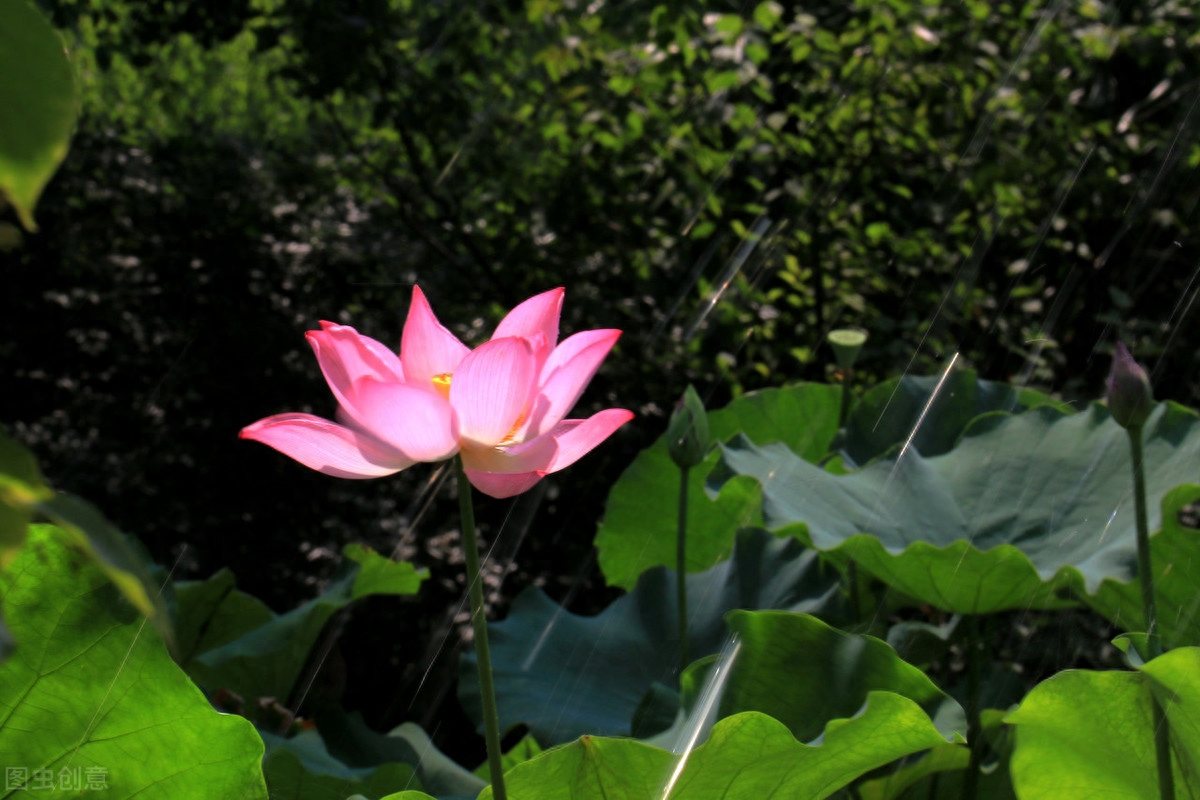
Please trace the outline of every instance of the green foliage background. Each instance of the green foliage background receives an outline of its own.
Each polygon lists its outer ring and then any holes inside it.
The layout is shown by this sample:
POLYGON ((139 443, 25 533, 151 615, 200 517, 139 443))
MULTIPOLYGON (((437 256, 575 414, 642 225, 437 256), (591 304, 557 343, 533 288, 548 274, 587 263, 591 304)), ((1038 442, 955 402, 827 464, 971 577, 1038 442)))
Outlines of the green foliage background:
MULTIPOLYGON (((749 389, 826 376, 825 331, 852 323, 872 332, 859 366, 866 377, 937 368, 955 351, 986 378, 1028 380, 1069 400, 1095 396, 1108 359, 1093 356, 1119 332, 1155 369, 1158 395, 1196 404, 1198 336, 1188 317, 1195 294, 1200 33, 1190 3, 1176 2, 753 3, 713 6, 533 1, 444 4, 403 0, 237 0, 215 3, 48 0, 42 3, 69 44, 84 102, 71 153, 37 207, 40 231, 0 254, 8 291, 0 293, 0 356, 7 368, 0 420, 37 454, 51 483, 89 498, 182 575, 205 576, 233 562, 242 588, 283 610, 333 572, 340 544, 357 540, 432 568, 423 611, 347 628, 342 647, 387 649, 401 680, 350 682, 357 704, 382 717, 436 713, 438 691, 414 692, 430 654, 415 654, 402 642, 428 641, 459 594, 451 505, 409 532, 421 471, 371 483, 336 483, 235 438, 242 425, 283 410, 333 411, 302 332, 329 318, 395 344, 413 283, 420 281, 442 319, 467 341, 482 341, 505 308, 554 284, 568 287, 563 331, 616 326, 627 332, 583 404, 633 408, 640 416, 610 445, 519 503, 483 505, 486 537, 513 511, 500 553, 522 546, 503 597, 537 581, 559 596, 582 573, 584 610, 605 598, 589 557, 602 499, 623 466, 663 427, 663 411, 690 380, 716 405, 749 389)), ((446 653, 433 674, 454 679, 446 653)))

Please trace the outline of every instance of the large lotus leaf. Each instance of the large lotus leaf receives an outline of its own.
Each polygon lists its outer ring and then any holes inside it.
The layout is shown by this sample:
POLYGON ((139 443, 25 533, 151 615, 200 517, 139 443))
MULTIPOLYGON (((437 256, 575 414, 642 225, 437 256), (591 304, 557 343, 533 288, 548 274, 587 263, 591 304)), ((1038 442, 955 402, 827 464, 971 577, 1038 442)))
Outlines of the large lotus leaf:
POLYGON ((34 770, 48 770, 57 782, 78 771, 108 785, 107 798, 267 798, 261 767, 263 744, 248 720, 216 712, 186 675, 177 667, 154 632, 121 597, 101 569, 81 557, 67 533, 51 526, 36 525, 30 528, 29 541, 9 570, 0 577, 0 598, 19 645, 16 654, 0 666, 0 762, 9 767, 28 767, 32 781, 34 770))
MULTIPOLYGON (((518 764, 523 763, 544 752, 532 735, 526 735, 520 739, 518 743, 503 753, 501 761, 503 771, 506 772, 518 764)), ((489 765, 485 760, 473 773, 485 781, 490 780, 489 765)))
MULTIPOLYGON (((644 800, 648 798, 707 800, 774 797, 813 800, 827 798, 863 774, 901 757, 945 743, 918 705, 896 694, 872 692, 864 709, 852 718, 831 722, 825 729, 822 745, 814 746, 798 743, 784 725, 771 717, 750 711, 719 721, 705 744, 682 757, 633 740, 587 737, 547 752, 514 768, 505 777, 510 796, 530 800, 644 800)), ((490 787, 480 800, 492 798, 490 787)))
POLYGON ((1008 384, 980 380, 974 370, 952 370, 948 374, 929 376, 906 376, 884 382, 868 390, 856 404, 847 419, 846 425, 831 446, 841 452, 849 465, 862 465, 905 443, 927 457, 943 454, 951 449, 972 420, 988 412, 1017 412, 1041 405, 1051 405, 1066 413, 1068 407, 1039 392, 1016 388, 1008 384))
POLYGON ((187 670, 194 655, 218 648, 273 620, 276 615, 260 600, 235 588, 235 576, 227 569, 221 569, 205 581, 180 581, 175 584, 176 634, 178 660, 187 670))
POLYGON ((420 726, 413 723, 404 723, 385 735, 369 729, 359 712, 346 712, 339 707, 319 711, 315 720, 330 754, 352 768, 370 767, 391 762, 407 763, 413 767, 421 786, 440 797, 457 796, 474 798, 487 783, 440 752, 420 726))
MULTIPOLYGON (((726 618, 737 640, 718 706, 722 717, 745 711, 760 711, 784 723, 799 741, 809 742, 819 735, 829 721, 854 715, 872 691, 886 691, 908 697, 933 715, 944 702, 951 702, 922 671, 903 661, 889 645, 874 637, 843 632, 808 614, 779 611, 731 611, 726 618)), ((709 672, 696 664, 688 672, 709 672)), ((692 679, 703 683, 704 678, 699 674, 692 679)), ((960 733, 966 725, 958 724, 960 733)))
MULTIPOLYGON (((1094 595, 1103 580, 1128 581, 1135 576, 1136 554, 1129 447, 1125 431, 1115 424, 1104 407, 1096 403, 1082 413, 1067 415, 1045 406, 1018 415, 992 414, 975 419, 951 452, 927 459, 912 448, 896 459, 878 460, 849 475, 832 475, 778 445, 759 446, 741 436, 723 447, 722 467, 713 473, 713 490, 731 475, 753 475, 763 486, 765 519, 772 530, 786 528, 818 549, 848 556, 885 582, 920 600, 956 613, 981 613, 1027 607, 1053 608, 1063 604, 1056 592, 1065 587, 1094 595)), ((1171 402, 1156 407, 1144 430, 1150 528, 1161 528, 1161 498, 1193 469, 1200 451, 1200 416, 1171 402)))
POLYGON ((40 515, 57 524, 88 555, 99 565, 130 602, 149 618, 168 645, 173 645, 173 631, 158 589, 159 582, 152 577, 146 560, 134 545, 92 506, 81 499, 64 493, 56 493, 44 484, 33 456, 18 443, 0 433, 0 570, 14 558, 25 538, 25 531, 32 517, 40 515))
POLYGON ((25 539, 27 530, 33 514, 33 506, 38 502, 52 497, 53 493, 45 484, 33 455, 24 447, 0 431, 0 569, 7 567, 15 557, 25 539))
POLYGON ((389 763, 367 768, 351 768, 329 754, 319 732, 310 729, 288 739, 263 732, 262 737, 267 747, 262 768, 272 800, 342 800, 354 792, 369 798, 376 798, 400 788, 411 788, 415 782, 412 768, 406 764, 389 763))
POLYGON ((1134 800, 1158 797, 1151 701, 1151 691, 1164 706, 1170 731, 1173 770, 1177 798, 1192 798, 1200 791, 1200 648, 1180 648, 1155 659, 1136 672, 1100 672, 1072 670, 1058 674, 1035 687, 1006 721, 1016 726, 1016 747, 1011 763, 1013 783, 1022 800, 1061 798, 1063 786, 1070 786, 1072 798, 1097 797, 1134 800))
MULTIPOLYGON (((890 773, 863 782, 856 787, 858 799, 863 800, 960 800, 964 795, 964 781, 970 758, 969 748, 963 744, 946 743, 922 754, 905 759, 890 773)), ((976 800, 1015 800, 1008 764, 1011 753, 1011 728, 1004 724, 1005 712, 986 708, 981 715, 982 728, 990 747, 976 787, 976 800)))
POLYGON ((43 188, 65 156, 78 109, 74 77, 62 42, 45 17, 27 0, 7 0, 0 4, 0 194, 12 203, 26 228, 33 229, 33 208, 43 188))
MULTIPOLYGON (((653 566, 675 567, 677 518, 680 471, 669 458, 665 434, 636 458, 614 485, 607 502, 606 513, 595 538, 600 568, 609 584, 631 590, 642 573, 653 566)), ((739 431, 757 443, 779 442, 801 457, 815 462, 825 456, 837 429, 840 389, 822 384, 801 384, 791 387, 754 392, 737 399, 724 408, 709 413, 709 428, 712 441, 724 441, 739 431)), ((720 456, 715 450, 703 463, 689 471, 687 571, 701 571, 728 557, 738 528, 761 524, 759 492, 752 481, 730 481, 715 498, 704 493, 706 477, 720 456)))
MULTIPOLYGON (((582 617, 567 612, 534 587, 518 596, 506 620, 488 625, 501 727, 506 728, 524 722, 539 743, 547 746, 572 740, 584 734, 628 735, 636 708, 655 683, 675 685, 678 666, 675 572, 659 567, 644 574, 633 592, 618 599, 596 617, 582 617)), ((732 558, 703 573, 688 576, 690 656, 694 658, 719 651, 728 635, 723 615, 733 608, 770 608, 838 615, 841 611, 836 572, 794 540, 776 538, 752 528, 739 534, 732 558)), ((465 655, 460 669, 460 701, 478 723, 482 718, 474 654, 465 655)))
MULTIPOLYGON (((1200 593, 1195 588, 1200 585, 1200 561, 1195 557, 1200 541, 1200 532, 1183 526, 1179 522, 1180 512, 1184 507, 1200 499, 1200 485, 1190 484, 1175 488, 1164 496, 1161 503, 1161 530, 1153 534, 1150 541, 1159 630, 1167 646, 1200 645, 1200 593)), ((1145 625, 1140 584, 1137 580, 1121 583, 1106 579, 1095 595, 1085 595, 1084 599, 1094 609, 1124 629, 1135 631, 1145 630, 1145 625)))
MULTIPOLYGON (((187 671, 198 683, 210 690, 225 688, 246 698, 273 697, 285 703, 300 675, 310 651, 325 624, 333 614, 353 601, 372 594, 409 595, 417 591, 426 574, 405 562, 395 562, 358 545, 348 545, 343 553, 346 559, 342 572, 321 595, 282 615, 272 615, 265 623, 245 632, 245 620, 236 612, 247 609, 261 617, 261 609, 245 601, 245 595, 231 590, 221 594, 219 586, 184 593, 180 611, 181 620, 186 620, 189 631, 204 630, 205 642, 219 645, 202 651, 192 642, 194 656, 186 662, 187 671), (214 604, 214 595, 224 598, 214 604)), ((232 589, 232 580, 222 578, 228 585, 232 589)))

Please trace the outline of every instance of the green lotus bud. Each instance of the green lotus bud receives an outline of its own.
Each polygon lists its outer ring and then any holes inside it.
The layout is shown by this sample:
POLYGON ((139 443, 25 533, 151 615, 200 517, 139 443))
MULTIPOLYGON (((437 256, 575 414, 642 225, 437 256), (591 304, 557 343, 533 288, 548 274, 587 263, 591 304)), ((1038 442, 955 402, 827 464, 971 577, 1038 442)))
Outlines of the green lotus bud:
POLYGON ((693 387, 689 385, 683 396, 677 404, 671 418, 668 428, 668 451, 673 462, 683 470, 699 465, 704 459, 710 444, 707 417, 703 403, 693 387))
POLYGON ((842 369, 851 369, 856 361, 859 354, 868 337, 866 332, 856 329, 839 329, 831 331, 826 338, 834 352, 837 363, 842 369))
POLYGON ((1123 427, 1128 429, 1142 426, 1153 410, 1154 402, 1150 382, 1146 372, 1135 360, 1122 342, 1118 342, 1114 354, 1112 367, 1106 383, 1108 407, 1114 420, 1123 427))

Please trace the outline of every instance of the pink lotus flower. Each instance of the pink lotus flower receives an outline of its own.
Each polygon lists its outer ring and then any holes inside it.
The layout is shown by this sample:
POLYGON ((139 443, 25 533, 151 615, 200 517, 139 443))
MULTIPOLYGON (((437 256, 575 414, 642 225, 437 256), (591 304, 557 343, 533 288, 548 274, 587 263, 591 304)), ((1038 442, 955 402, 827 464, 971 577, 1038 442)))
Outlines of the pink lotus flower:
POLYGON ((491 340, 471 350, 438 322, 419 287, 415 287, 398 354, 347 326, 322 321, 322 330, 305 334, 339 405, 336 423, 310 414, 288 413, 268 417, 241 430, 240 437, 265 443, 314 470, 342 478, 371 478, 392 474, 419 462, 435 462, 461 454, 467 478, 482 492, 496 498, 510 497, 529 489, 544 476, 573 464, 634 416, 625 409, 606 409, 585 420, 564 419, 622 332, 618 330, 583 331, 556 343, 564 289, 553 289, 521 303, 501 321, 491 340))

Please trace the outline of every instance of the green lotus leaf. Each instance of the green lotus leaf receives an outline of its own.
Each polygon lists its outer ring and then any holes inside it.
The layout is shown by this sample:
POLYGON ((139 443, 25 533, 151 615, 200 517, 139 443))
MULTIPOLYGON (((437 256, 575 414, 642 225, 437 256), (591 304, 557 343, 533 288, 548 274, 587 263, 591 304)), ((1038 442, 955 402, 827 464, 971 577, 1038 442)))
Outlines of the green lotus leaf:
MULTIPOLYGON (((101 781, 109 788, 104 797, 239 798, 267 798, 261 767, 263 744, 248 720, 216 712, 173 660, 154 631, 121 596, 102 570, 72 547, 72 535, 50 525, 31 526, 28 543, 0 580, 0 598, 18 644, 17 652, 0 666, 0 759, 7 767, 27 767, 32 781, 34 770, 48 770, 61 789, 63 780, 101 781)), ((75 790, 47 796, 75 796, 75 790)))
POLYGON ((1062 797, 1062 787, 1071 786, 1074 798, 1098 797, 1134 800, 1158 797, 1151 696, 1155 695, 1164 709, 1169 727, 1176 797, 1194 797, 1200 786, 1200 648, 1188 647, 1167 652, 1135 672, 1069 670, 1040 683, 1005 720, 1016 727, 1016 746, 1011 763, 1013 783, 1022 800, 1062 797))
POLYGON ((191 660, 198 654, 218 648, 270 622, 276 615, 260 600, 235 588, 236 580, 232 571, 223 568, 204 581, 180 581, 175 584, 176 630, 179 663, 188 670, 191 660))
POLYGON ((341 800, 350 794, 357 793, 370 798, 378 797, 399 787, 405 787, 414 785, 413 769, 406 764, 389 763, 367 768, 351 768, 329 754, 319 732, 308 729, 288 739, 265 732, 260 733, 266 746, 263 768, 271 800, 341 800))
MULTIPOLYGON (((567 612, 534 587, 518 596, 506 620, 488 625, 501 729, 525 722, 538 743, 549 747, 585 735, 630 735, 634 713, 655 684, 675 685, 678 666, 675 573, 660 567, 646 572, 633 592, 618 599, 596 617, 582 617, 567 612)), ((794 540, 776 538, 752 528, 739 534, 732 558, 703 573, 688 576, 690 652, 693 658, 719 651, 729 635, 723 615, 733 608, 772 608, 841 616, 842 604, 836 572, 794 540)), ((482 719, 474 653, 462 657, 458 696, 476 723, 482 719)))
MULTIPOLYGON (((966 745, 946 743, 921 754, 904 759, 892 772, 863 782, 856 787, 860 800, 909 800, 916 797, 925 800, 960 800, 964 795, 964 781, 971 753, 966 745)), ((1007 764, 1011 754, 1011 728, 1003 724, 1005 712, 986 708, 981 715, 982 728, 991 750, 978 781, 975 796, 977 800, 1014 800, 1015 796, 1007 764)))
POLYGON ((27 527, 35 515, 49 519, 72 538, 74 544, 94 560, 132 604, 148 617, 169 647, 174 647, 174 634, 169 615, 158 591, 162 581, 152 577, 148 557, 144 556, 137 545, 122 534, 93 506, 79 498, 52 490, 44 483, 32 454, 17 442, 0 433, 0 570, 13 560, 24 541, 27 527))
POLYGON ((315 720, 330 754, 350 767, 360 768, 395 762, 411 765, 422 787, 441 797, 456 796, 475 798, 487 782, 456 763, 439 750, 421 727, 413 723, 404 723, 385 735, 368 728, 359 712, 346 712, 339 707, 332 707, 318 712, 315 720))
MULTIPOLYGON (((599 564, 609 584, 631 590, 642 573, 653 566, 675 567, 677 512, 680 472, 669 457, 665 433, 633 461, 610 491, 604 519, 595 537, 599 564)), ((741 431, 756 443, 781 442, 801 457, 815 462, 825 456, 838 427, 840 388, 821 384, 802 384, 750 393, 707 415, 711 441, 722 441, 741 431)), ((704 495, 705 478, 719 459, 715 450, 703 463, 689 471, 687 570, 695 573, 729 557, 738 528, 761 524, 759 492, 752 481, 730 481, 715 498, 704 495)))
POLYGON ((202 640, 189 633, 191 657, 184 663, 187 671, 199 684, 210 690, 225 688, 248 700, 269 696, 285 703, 301 674, 310 651, 331 615, 358 599, 372 594, 409 595, 416 593, 427 574, 404 562, 394 562, 372 551, 351 544, 343 551, 346 559, 338 576, 321 595, 283 615, 275 615, 255 600, 232 589, 232 576, 216 575, 205 586, 185 585, 177 597, 180 618, 190 632, 203 631, 202 640), (250 627, 249 620, 262 623, 250 627))
POLYGON ((0 431, 0 569, 7 567, 15 558, 26 537, 36 503, 52 497, 53 493, 45 484, 33 455, 17 442, 0 431))
MULTIPOLYGON (((851 557, 863 568, 904 593, 945 610, 960 613, 981 613, 1020 608, 1056 608, 1065 604, 1060 591, 1097 594, 1103 581, 1126 582, 1135 577, 1136 553, 1129 447, 1124 431, 1112 421, 1103 405, 1094 404, 1084 412, 1067 415, 1045 405, 1019 415, 991 414, 975 419, 952 451, 928 459, 912 448, 847 475, 832 475, 777 444, 761 446, 742 436, 723 446, 722 466, 712 474, 710 491, 716 491, 731 476, 752 476, 763 485, 765 519, 770 530, 797 536, 817 549, 851 557)), ((1153 531, 1162 528, 1162 499, 1193 467, 1200 448, 1200 416, 1171 402, 1158 406, 1144 430, 1149 523, 1153 531)))
MULTIPOLYGON (((933 716, 944 702, 953 702, 919 669, 903 661, 889 645, 875 637, 846 633, 808 614, 766 610, 762 611, 731 611, 726 619, 737 640, 718 706, 721 718, 745 711, 757 711, 768 714, 786 725, 797 740, 807 742, 817 737, 829 721, 852 716, 862 707, 869 693, 882 690, 909 698, 933 716)), ((694 665, 687 670, 692 684, 702 684, 708 679, 706 665, 694 665)), ((960 712, 952 728, 965 733, 965 721, 960 712)))
MULTIPOLYGON (((736 798, 785 797, 800 800, 823 800, 865 773, 910 754, 945 743, 923 711, 909 699, 885 692, 872 692, 865 706, 854 717, 829 723, 819 746, 799 744, 783 724, 768 716, 754 712, 741 713, 716 723, 706 744, 690 752, 682 763, 678 755, 632 740, 585 736, 574 743, 555 748, 513 768, 505 777, 509 795, 527 800, 639 800, 650 798, 701 800, 736 798)), ((481 796, 481 800, 492 798, 490 787, 481 796)))
POLYGON ((78 111, 77 93, 72 69, 62 42, 45 17, 27 0, 9 0, 0 4, 0 194, 12 203, 26 229, 34 229, 33 210, 43 188, 65 156, 78 111))
POLYGON ((1066 413, 1070 408, 1037 391, 1016 388, 1004 383, 980 380, 974 370, 953 370, 944 376, 906 376, 881 383, 870 389, 858 401, 831 447, 841 452, 849 465, 863 465, 906 443, 927 458, 950 451, 970 422, 981 415, 995 411, 1018 412, 1046 404, 1066 413))
MULTIPOLYGON (((532 735, 525 735, 511 748, 502 754, 502 768, 505 773, 518 764, 523 763, 544 752, 532 735)), ((489 766, 486 761, 473 772, 476 776, 486 781, 490 780, 489 766)))
MULTIPOLYGON (((1200 532, 1179 524, 1180 510, 1200 499, 1200 485, 1188 484, 1177 487, 1166 494, 1161 501, 1161 529, 1151 536, 1150 544, 1159 629, 1166 647, 1200 645, 1200 594, 1195 590, 1200 584, 1200 564, 1195 557, 1197 547, 1200 543, 1200 532)), ((1094 609, 1122 628, 1133 631, 1144 631, 1145 624, 1140 585, 1139 581, 1121 582, 1105 580, 1095 595, 1085 595, 1083 599, 1094 609)))

